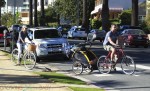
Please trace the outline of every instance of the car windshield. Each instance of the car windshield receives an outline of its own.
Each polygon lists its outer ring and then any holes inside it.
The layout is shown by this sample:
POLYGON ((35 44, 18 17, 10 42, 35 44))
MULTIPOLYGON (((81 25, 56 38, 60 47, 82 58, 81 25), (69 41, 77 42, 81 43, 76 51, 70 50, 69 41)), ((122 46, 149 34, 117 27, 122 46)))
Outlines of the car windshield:
POLYGON ((146 34, 141 30, 131 30, 127 32, 129 33, 128 34, 140 35, 139 34, 141 35, 146 34))
POLYGON ((48 38, 59 38, 60 36, 57 30, 53 29, 54 30, 50 29, 52 30, 39 30, 35 31, 35 39, 39 39, 48 38))

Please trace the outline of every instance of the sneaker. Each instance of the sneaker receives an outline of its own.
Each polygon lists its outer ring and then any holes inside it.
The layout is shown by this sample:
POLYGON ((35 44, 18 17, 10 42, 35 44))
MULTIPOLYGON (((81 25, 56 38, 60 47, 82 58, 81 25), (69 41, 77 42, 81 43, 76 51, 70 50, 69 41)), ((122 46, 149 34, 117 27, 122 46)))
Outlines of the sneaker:
POLYGON ((15 64, 15 66, 20 66, 22 64, 15 64))

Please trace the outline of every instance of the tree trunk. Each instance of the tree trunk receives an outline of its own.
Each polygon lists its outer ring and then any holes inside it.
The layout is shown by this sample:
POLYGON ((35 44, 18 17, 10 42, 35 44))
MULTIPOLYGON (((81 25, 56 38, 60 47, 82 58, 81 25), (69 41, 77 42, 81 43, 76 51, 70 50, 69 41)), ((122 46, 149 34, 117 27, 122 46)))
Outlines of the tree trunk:
POLYGON ((88 16, 87 11, 87 0, 83 0, 83 16, 82 23, 82 27, 85 28, 87 33, 89 32, 89 22, 88 18, 87 14, 88 16))
POLYGON ((1 25, 1 6, 0 8, 0 27, 1 25))
POLYGON ((110 0, 103 0, 102 9, 102 29, 106 31, 109 31, 110 26, 109 17, 109 10, 108 1, 110 0))
POLYGON ((32 26, 33 26, 33 13, 32 8, 33 10, 32 4, 33 6, 33 0, 29 0, 29 8, 30 6, 29 11, 29 25, 32 26))
POLYGON ((131 21, 131 25, 134 26, 138 26, 138 0, 132 0, 132 10, 131 21))
POLYGON ((45 26, 45 18, 44 5, 44 0, 41 0, 41 11, 40 24, 41 26, 45 26))
POLYGON ((37 27, 38 26, 37 13, 37 0, 34 0, 34 26, 37 27))

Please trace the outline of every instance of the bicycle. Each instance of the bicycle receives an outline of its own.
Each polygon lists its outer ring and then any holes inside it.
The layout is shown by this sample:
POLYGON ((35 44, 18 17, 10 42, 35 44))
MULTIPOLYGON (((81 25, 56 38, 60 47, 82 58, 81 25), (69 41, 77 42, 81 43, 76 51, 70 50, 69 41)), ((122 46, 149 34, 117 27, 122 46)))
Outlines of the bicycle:
POLYGON ((84 43, 79 43, 78 45, 74 45, 71 49, 72 53, 73 52, 71 56, 72 61, 73 59, 72 69, 74 73, 78 75, 83 73, 83 71, 87 71, 85 72, 90 73, 96 68, 94 66, 98 59, 96 55, 90 50, 91 46, 91 42, 86 42, 84 43))
POLYGON ((103 74, 107 74, 110 73, 111 70, 115 68, 116 64, 120 62, 119 61, 121 62, 121 67, 123 72, 126 74, 132 75, 135 71, 136 70, 136 66, 134 60, 133 61, 132 57, 126 55, 122 48, 121 47, 117 47, 119 48, 116 48, 115 56, 113 61, 115 61, 115 63, 114 63, 110 60, 111 52, 112 51, 109 51, 107 56, 104 55, 99 57, 98 62, 97 60, 97 65, 99 72, 103 74))
MULTIPOLYGON (((27 49, 26 50, 25 45, 22 46, 23 48, 21 55, 22 60, 25 67, 26 68, 30 70, 34 68, 36 64, 36 60, 35 49, 35 45, 31 43, 27 43, 29 44, 25 44, 27 45, 27 49)), ((18 60, 18 49, 16 48, 12 51, 11 56, 11 61, 12 61, 16 64, 18 60)), ((22 62, 21 63, 22 65, 22 62)))

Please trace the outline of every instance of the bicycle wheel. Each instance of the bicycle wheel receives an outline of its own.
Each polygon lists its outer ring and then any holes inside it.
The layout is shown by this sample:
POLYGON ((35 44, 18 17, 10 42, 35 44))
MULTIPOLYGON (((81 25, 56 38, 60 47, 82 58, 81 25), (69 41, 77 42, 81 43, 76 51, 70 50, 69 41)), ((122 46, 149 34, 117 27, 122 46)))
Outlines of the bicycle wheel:
POLYGON ((129 74, 129 75, 133 74, 136 68, 136 66, 133 59, 131 59, 133 58, 129 56, 125 56, 122 60, 121 65, 122 70, 125 74, 129 74))
POLYGON ((83 70, 83 66, 81 62, 79 61, 73 61, 72 69, 74 73, 78 75, 82 74, 83 70))
POLYGON ((12 51, 11 56, 11 61, 16 64, 17 64, 18 58, 18 49, 16 48, 12 51))
POLYGON ((28 52, 30 53, 26 52, 28 53, 25 53, 23 59, 25 68, 29 69, 30 70, 34 68, 36 64, 36 57, 34 53, 28 52))
POLYGON ((94 70, 93 69, 89 63, 89 61, 88 63, 89 59, 87 55, 86 56, 86 52, 78 51, 80 52, 76 52, 74 55, 74 59, 80 61, 81 62, 83 67, 83 71, 89 74, 90 73, 94 70))
POLYGON ((100 73, 104 74, 108 74, 111 70, 111 61, 110 60, 105 57, 107 56, 100 56, 100 57, 97 62, 97 67, 100 73))

